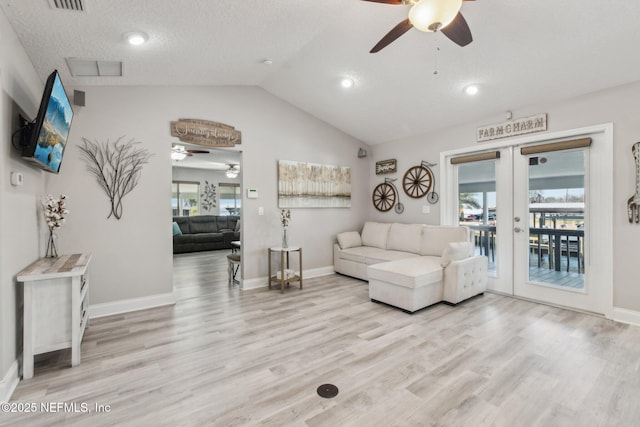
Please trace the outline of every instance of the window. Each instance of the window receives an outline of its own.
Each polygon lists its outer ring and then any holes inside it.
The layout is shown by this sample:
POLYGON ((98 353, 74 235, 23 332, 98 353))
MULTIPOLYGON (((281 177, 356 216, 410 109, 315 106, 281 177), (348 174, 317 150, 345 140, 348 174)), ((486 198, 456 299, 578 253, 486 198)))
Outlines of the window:
POLYGON ((172 208, 173 216, 191 216, 199 214, 199 182, 190 182, 174 181, 172 184, 172 208))
POLYGON ((240 215, 241 201, 240 185, 231 183, 219 183, 220 201, 220 215, 240 215))

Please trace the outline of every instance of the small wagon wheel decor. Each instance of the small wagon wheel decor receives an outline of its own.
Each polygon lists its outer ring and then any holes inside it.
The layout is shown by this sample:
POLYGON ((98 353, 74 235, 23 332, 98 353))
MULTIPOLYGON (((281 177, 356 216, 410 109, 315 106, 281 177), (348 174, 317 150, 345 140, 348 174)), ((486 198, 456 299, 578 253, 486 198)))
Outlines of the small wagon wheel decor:
POLYGON ((435 187, 435 179, 431 168, 437 164, 422 161, 420 165, 414 166, 408 169, 403 178, 403 188, 405 193, 410 197, 415 199, 423 197, 426 195, 429 202, 433 204, 437 202, 439 197, 435 191, 429 191, 435 187))
POLYGON ((372 196, 372 201, 376 209, 382 212, 387 212, 395 206, 395 211, 399 214, 403 212, 404 208, 403 204, 399 202, 398 193, 397 189, 393 183, 396 179, 385 178, 385 182, 380 184, 375 187, 372 196))

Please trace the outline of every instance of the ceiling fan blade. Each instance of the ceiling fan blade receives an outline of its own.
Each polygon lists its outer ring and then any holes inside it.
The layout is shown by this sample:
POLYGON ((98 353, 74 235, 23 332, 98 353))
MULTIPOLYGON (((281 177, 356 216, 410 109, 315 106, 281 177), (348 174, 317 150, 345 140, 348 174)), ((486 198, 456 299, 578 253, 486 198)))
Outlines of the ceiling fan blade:
POLYGON ((370 53, 375 53, 381 50, 387 46, 409 30, 413 27, 408 18, 401 22, 397 25, 390 31, 371 49, 370 53))
POLYGON ((401 0, 362 0, 365 1, 381 3, 389 4, 400 5, 404 4, 405 3, 401 0))
POLYGON ((470 29, 466 21, 459 11, 457 15, 454 19, 450 24, 440 30, 446 36, 455 43, 462 47, 467 45, 473 41, 470 29))

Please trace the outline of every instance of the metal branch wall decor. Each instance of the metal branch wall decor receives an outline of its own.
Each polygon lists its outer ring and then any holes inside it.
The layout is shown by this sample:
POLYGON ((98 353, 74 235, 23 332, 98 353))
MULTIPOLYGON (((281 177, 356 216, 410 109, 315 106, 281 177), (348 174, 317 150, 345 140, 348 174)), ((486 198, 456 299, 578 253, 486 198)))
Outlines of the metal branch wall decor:
POLYGON ((142 170, 143 165, 149 162, 151 155, 147 149, 137 147, 140 142, 133 139, 126 143, 121 142, 124 136, 111 143, 108 139, 104 144, 93 142, 82 136, 82 145, 79 147, 83 158, 87 164, 87 169, 95 178, 110 200, 110 212, 107 218, 113 216, 118 220, 122 217, 123 211, 122 199, 137 186, 142 170))
POLYGON ((640 223, 640 142, 636 142, 632 147, 632 152, 635 162, 635 193, 627 200, 628 219, 630 223, 640 223))
POLYGON ((202 199, 202 207, 207 211, 209 211, 216 207, 216 188, 214 184, 210 184, 205 179, 205 184, 203 192, 201 195, 202 199))

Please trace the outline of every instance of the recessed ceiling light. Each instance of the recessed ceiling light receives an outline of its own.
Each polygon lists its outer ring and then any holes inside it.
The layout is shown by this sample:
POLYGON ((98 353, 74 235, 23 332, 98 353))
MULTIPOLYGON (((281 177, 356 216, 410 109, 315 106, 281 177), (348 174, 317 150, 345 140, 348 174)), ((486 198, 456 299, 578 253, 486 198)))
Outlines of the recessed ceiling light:
POLYGON ((341 86, 344 88, 350 88, 354 86, 354 80, 350 78, 343 78, 341 81, 341 86))
POLYGON ((479 90, 478 86, 471 84, 473 85, 469 85, 464 88, 464 92, 468 95, 473 96, 477 94, 479 90))
POLYGON ((141 45, 147 42, 148 40, 148 36, 146 33, 142 32, 131 32, 124 34, 124 38, 128 41, 129 44, 136 46, 141 45))

